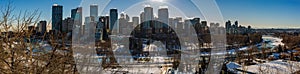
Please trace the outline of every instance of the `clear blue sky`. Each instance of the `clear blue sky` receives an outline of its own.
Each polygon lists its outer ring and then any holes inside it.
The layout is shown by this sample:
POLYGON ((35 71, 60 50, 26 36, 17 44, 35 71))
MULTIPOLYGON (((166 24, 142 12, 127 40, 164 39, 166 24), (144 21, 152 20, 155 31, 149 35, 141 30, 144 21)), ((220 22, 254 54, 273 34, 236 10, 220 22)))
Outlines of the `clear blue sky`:
MULTIPOLYGON (((225 21, 228 20, 238 20, 241 24, 246 26, 249 25, 253 26, 255 28, 293 28, 295 27, 300 28, 300 0, 216 0, 217 3, 223 16, 225 21)), ((0 6, 2 7, 10 1, 12 1, 15 8, 15 12, 23 11, 27 10, 32 11, 35 9, 42 11, 41 21, 42 20, 50 20, 51 16, 51 6, 54 4, 59 4, 65 6, 63 7, 64 13, 64 18, 71 16, 70 15, 70 10, 79 6, 82 6, 82 2, 86 1, 87 2, 93 2, 93 0, 83 0, 85 1, 77 0, 0 0, 0 6)), ((165 3, 168 3, 174 6, 184 13, 185 16, 190 17, 201 17, 202 15, 201 14, 192 2, 188 0, 164 0, 165 3)), ((105 11, 101 14, 103 15, 108 14, 108 10, 111 8, 116 8, 120 11, 119 13, 122 11, 131 11, 126 8, 145 0, 112 0, 104 10, 105 11)), ((171 17, 178 16, 183 16, 176 12, 174 13, 170 12, 171 17)), ((127 13, 129 14, 133 14, 129 16, 137 16, 139 12, 135 12, 137 13, 127 13)), ((136 10, 140 10, 142 9, 138 9, 136 10)))

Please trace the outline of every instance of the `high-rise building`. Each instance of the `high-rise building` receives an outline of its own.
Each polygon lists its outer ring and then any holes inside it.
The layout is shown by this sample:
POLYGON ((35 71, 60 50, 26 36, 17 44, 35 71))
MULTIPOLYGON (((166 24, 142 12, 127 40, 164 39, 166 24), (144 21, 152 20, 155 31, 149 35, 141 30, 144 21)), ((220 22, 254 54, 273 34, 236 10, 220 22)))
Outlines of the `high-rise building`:
POLYGON ((85 17, 85 23, 84 27, 85 25, 83 32, 84 30, 84 34, 82 34, 88 38, 94 37, 96 32, 96 28, 97 22, 91 20, 96 19, 93 17, 85 17))
POLYGON ((40 21, 38 24, 38 32, 39 32, 43 34, 45 33, 47 29, 46 30, 47 26, 46 28, 47 22, 45 21, 40 21))
POLYGON ((158 20, 163 23, 167 25, 161 26, 160 25, 160 29, 162 27, 167 27, 167 26, 169 23, 169 15, 168 8, 160 8, 158 11, 158 20))
POLYGON ((225 23, 226 29, 227 29, 231 28, 231 24, 232 25, 230 20, 229 20, 225 23))
POLYGON ((193 18, 191 22, 192 22, 193 26, 194 25, 198 23, 200 23, 200 18, 193 18))
POLYGON ((85 26, 84 29, 84 35, 89 35, 89 32, 90 24, 92 21, 91 22, 91 17, 85 17, 84 26, 85 26))
POLYGON ((189 21, 191 20, 186 19, 188 20, 184 20, 184 25, 183 26, 184 28, 183 29, 187 30, 191 30, 190 29, 192 25, 193 24, 189 21))
POLYGON ((97 40, 99 40, 101 36, 100 29, 101 31, 101 24, 99 24, 97 23, 99 19, 98 18, 98 5, 97 4, 94 4, 90 5, 90 17, 87 19, 90 20, 85 23, 88 23, 84 25, 86 25, 86 35, 92 36, 90 35, 95 35, 97 40), (96 34, 93 34, 94 33, 96 34))
POLYGON ((237 28, 239 24, 238 25, 238 21, 235 21, 234 28, 237 28))
POLYGON ((128 15, 124 12, 123 11, 120 15, 120 19, 121 18, 125 19, 125 21, 129 21, 130 19, 129 15, 128 15))
POLYGON ((125 19, 125 21, 129 21, 130 19, 130 18, 126 13, 122 12, 120 15, 120 19, 121 18, 125 19))
POLYGON ((77 13, 75 19, 78 18, 80 26, 81 24, 82 26, 82 19, 83 21, 82 17, 83 19, 82 12, 82 7, 78 7, 77 9, 77 13))
POLYGON ((100 16, 99 21, 99 22, 103 24, 103 27, 106 29, 104 30, 109 30, 109 16, 100 16))
POLYGON ((35 26, 28 26, 28 31, 34 33, 35 33, 35 28, 36 30, 35 26))
POLYGON ((62 31, 60 32, 64 33, 67 33, 68 29, 69 21, 70 18, 65 18, 62 23, 62 31))
MULTIPOLYGON (((97 18, 98 16, 98 5, 94 4, 90 5, 90 16, 94 18, 97 18)), ((98 19, 93 19, 90 21, 98 21, 98 19)))
POLYGON ((202 28, 203 27, 209 26, 207 24, 207 21, 201 21, 202 28))
POLYGON ((108 38, 108 32, 106 31, 110 28, 108 27, 109 25, 109 16, 100 16, 99 21, 101 25, 102 23, 102 34, 101 32, 102 36, 102 40, 108 40, 109 36, 108 38))
POLYGON ((144 29, 149 29, 151 26, 151 22, 146 22, 154 19, 153 8, 149 6, 146 6, 144 9, 144 21, 146 21, 144 25, 143 26, 144 29))
POLYGON ((87 29, 88 30, 87 28, 90 28, 86 25, 89 25, 91 21, 90 22, 90 17, 85 17, 84 19, 84 23, 83 27, 84 25, 83 30, 83 35, 87 35, 87 31, 88 33, 87 29))
POLYGON ((72 9, 71 12, 71 18, 74 19, 75 19, 77 12, 78 8, 74 9, 72 9))
POLYGON ((153 8, 151 7, 145 7, 144 10, 145 15, 144 13, 145 21, 153 20, 154 19, 153 8))
POLYGON ((71 17, 74 22, 73 21, 73 25, 72 29, 75 30, 74 34, 77 35, 82 35, 83 34, 82 25, 82 7, 77 7, 76 9, 72 9, 71 12, 71 17))
POLYGON ((119 19, 119 29, 121 34, 127 34, 129 31, 130 33, 129 28, 130 28, 132 27, 129 27, 133 25, 129 25, 129 20, 130 20, 128 15, 125 13, 121 13, 121 15, 119 19))
POLYGON ((138 24, 139 26, 139 17, 132 17, 133 26, 136 27, 138 24))
POLYGON ((68 17, 69 18, 64 19, 62 25, 62 33, 71 33, 73 29, 73 24, 74 22, 72 18, 68 17))
POLYGON ((182 17, 176 17, 174 20, 172 25, 169 26, 173 26, 174 28, 178 28, 177 27, 180 22, 182 22, 182 17))
POLYGON ((175 24, 174 19, 175 18, 169 18, 169 23, 168 21, 169 24, 168 25, 170 26, 175 24))
POLYGON ((62 23, 63 11, 63 6, 56 4, 55 3, 52 7, 52 30, 56 31, 57 32, 61 32, 62 23))
POLYGON ((117 24, 118 16, 118 10, 116 9, 110 9, 110 28, 109 26, 111 32, 113 29, 115 25, 118 30, 118 22, 117 24))
POLYGON ((141 12, 140 15, 140 23, 146 22, 145 21, 145 16, 144 18, 145 13, 143 12, 141 12))
POLYGON ((232 33, 232 24, 230 20, 228 20, 225 24, 226 33, 232 33))

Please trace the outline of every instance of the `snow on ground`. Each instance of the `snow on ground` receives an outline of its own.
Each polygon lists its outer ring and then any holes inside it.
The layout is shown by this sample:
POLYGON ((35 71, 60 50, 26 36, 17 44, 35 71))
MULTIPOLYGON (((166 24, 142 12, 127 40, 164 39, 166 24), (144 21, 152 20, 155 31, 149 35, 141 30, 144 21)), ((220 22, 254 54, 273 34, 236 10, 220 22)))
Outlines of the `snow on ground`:
POLYGON ((226 68, 227 67, 229 71, 234 72, 236 72, 236 70, 234 70, 241 67, 242 66, 237 63, 233 62, 230 62, 226 64, 226 68))
MULTIPOLYGON (((266 41, 270 43, 267 43, 267 47, 270 47, 275 48, 273 47, 280 45, 278 44, 283 45, 285 44, 281 42, 282 40, 283 39, 271 36, 264 36, 266 35, 262 36, 263 41, 265 42, 266 41)), ((245 46, 247 47, 242 47, 237 50, 245 50, 249 49, 249 46, 245 46)), ((234 52, 236 51, 233 49, 228 51, 230 54, 236 54, 234 52)), ((255 46, 260 47, 261 47, 262 43, 260 43, 255 46)))
POLYGON ((239 50, 247 50, 249 48, 247 47, 241 47, 243 48, 239 48, 239 50))
POLYGON ((273 61, 266 63, 254 65, 246 66, 245 65, 244 70, 243 69, 242 67, 238 68, 240 70, 246 71, 248 72, 262 74, 291 74, 295 72, 300 70, 300 62, 290 61, 276 60, 274 61, 273 61))
POLYGON ((270 45, 272 45, 276 46, 280 44, 280 45, 284 45, 285 44, 281 42, 283 39, 275 37, 269 36, 264 36, 261 38, 265 41, 268 41, 266 40, 271 41, 270 45))

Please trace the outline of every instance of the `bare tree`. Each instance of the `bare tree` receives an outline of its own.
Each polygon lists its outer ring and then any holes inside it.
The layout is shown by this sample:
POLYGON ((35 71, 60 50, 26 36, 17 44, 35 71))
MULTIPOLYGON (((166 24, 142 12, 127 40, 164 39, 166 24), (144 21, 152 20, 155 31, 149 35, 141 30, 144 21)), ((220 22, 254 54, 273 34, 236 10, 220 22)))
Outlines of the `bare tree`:
POLYGON ((0 58, 3 66, 1 68, 3 73, 30 73, 32 68, 31 65, 33 61, 32 56, 32 50, 33 46, 25 41, 23 40, 29 40, 32 31, 27 30, 27 26, 31 25, 35 25, 37 23, 39 15, 39 12, 36 11, 32 13, 26 12, 24 13, 20 12, 17 16, 13 14, 14 7, 11 5, 11 1, 6 7, 1 10, 1 22, 0 26, 2 35, 1 36, 1 42, 0 42, 2 47, 1 50, 3 53, 0 54, 1 55, 3 55, 4 56, 0 58))
MULTIPOLYGON (((9 74, 21 74, 44 73, 58 73, 62 74, 77 73, 76 71, 75 64, 73 58, 71 48, 66 47, 67 40, 63 39, 58 40, 54 38, 54 35, 50 35, 44 34, 42 37, 41 41, 48 41, 51 46, 51 51, 42 51, 44 48, 40 45, 38 44, 41 42, 36 41, 36 37, 34 29, 27 28, 30 26, 36 26, 39 20, 39 19, 41 12, 37 10, 31 11, 33 12, 25 11, 24 12, 20 11, 16 16, 14 13, 14 7, 12 6, 12 2, 9 2, 6 6, 1 9, 0 20, 0 33, 1 31, 0 38, 0 73, 9 74), (33 52, 35 51, 41 51, 43 52, 33 52)), ((64 34, 58 34, 62 37, 65 37, 64 34)))

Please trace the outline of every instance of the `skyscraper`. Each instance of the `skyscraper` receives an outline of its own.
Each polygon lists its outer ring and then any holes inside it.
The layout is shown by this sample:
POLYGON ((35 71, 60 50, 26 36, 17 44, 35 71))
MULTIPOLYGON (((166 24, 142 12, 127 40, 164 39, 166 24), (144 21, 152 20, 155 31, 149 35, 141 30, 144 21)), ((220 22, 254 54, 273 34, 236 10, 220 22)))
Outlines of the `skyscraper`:
POLYGON ((68 17, 69 18, 65 18, 63 21, 62 26, 62 33, 71 33, 73 29, 73 24, 74 22, 72 18, 68 17))
POLYGON ((132 17, 133 26, 136 27, 138 24, 139 26, 139 17, 132 17))
POLYGON ((101 25, 102 23, 102 40, 108 40, 109 36, 108 38, 108 34, 107 31, 109 27, 108 28, 109 24, 109 16, 100 16, 99 21, 101 25))
POLYGON ((47 22, 45 21, 40 21, 38 24, 38 32, 39 32, 43 34, 46 32, 46 26, 47 22))
POLYGON ((79 24, 80 25, 82 25, 82 7, 78 7, 77 9, 77 13, 76 14, 75 19, 78 18, 79 24))
POLYGON ((163 27, 167 27, 167 26, 169 23, 169 15, 168 8, 160 8, 158 11, 158 20, 163 23, 167 25, 163 26, 159 26, 160 28, 163 27))
POLYGON ((120 15, 120 18, 125 19, 123 20, 129 21, 130 19, 130 18, 126 13, 122 12, 120 15))
MULTIPOLYGON (((144 9, 144 21, 149 21, 154 19, 153 8, 149 6, 146 6, 144 9)), ((143 26, 144 29, 149 29, 151 26, 151 22, 146 22, 143 26)))
POLYGON ((145 7, 144 9, 145 15, 144 13, 145 21, 153 20, 154 16, 153 12, 153 8, 151 7, 145 7))
POLYGON ((237 28, 239 26, 238 21, 235 21, 234 28, 237 28))
POLYGON ((103 24, 103 26, 105 29, 106 30, 110 29, 109 28, 109 16, 100 16, 99 21, 99 22, 103 24))
POLYGON ((91 22, 91 17, 85 17, 84 26, 85 24, 84 35, 88 35, 91 22))
POLYGON ((119 29, 121 34, 125 34, 129 32, 129 28, 133 28, 129 26, 133 26, 129 24, 129 20, 130 20, 128 15, 127 14, 122 12, 120 15, 119 22, 119 29))
POLYGON ((193 26, 194 25, 198 23, 200 23, 200 18, 193 18, 191 22, 192 22, 193 26))
POLYGON ((62 31, 60 32, 64 33, 67 33, 69 22, 70 18, 65 18, 62 23, 62 31))
POLYGON ((84 27, 85 25, 83 32, 84 30, 84 34, 83 35, 89 38, 94 37, 94 36, 96 32, 95 33, 97 22, 91 20, 96 19, 93 17, 85 17, 85 23, 84 27))
POLYGON ((230 20, 229 20, 225 23, 226 29, 227 29, 231 28, 231 24, 232 25, 230 20))
MULTIPOLYGON (((97 18, 98 16, 98 5, 94 4, 90 5, 90 16, 94 18, 97 18)), ((98 19, 93 19, 90 21, 98 21, 98 19)))
POLYGON ((82 7, 77 7, 76 9, 72 9, 71 13, 71 17, 73 20, 74 21, 72 29, 76 31, 76 32, 73 33, 75 34, 82 35, 83 34, 82 25, 82 7))
POLYGON ((116 9, 110 9, 110 30, 111 32, 116 24, 116 28, 118 29, 118 22, 117 24, 118 16, 118 10, 116 9))
POLYGON ((77 12, 78 8, 74 9, 72 9, 71 12, 71 18, 74 19, 75 19, 77 12))
POLYGON ((144 14, 146 13, 142 12, 140 14, 140 23, 146 22, 145 21, 144 18, 145 20, 144 14))
POLYGON ((52 30, 54 30, 56 32, 61 32, 62 28, 61 30, 62 25, 62 21, 63 11, 63 6, 56 4, 55 3, 52 7, 52 30))

